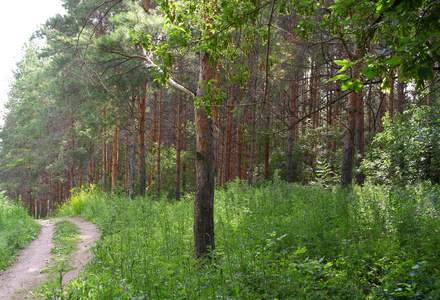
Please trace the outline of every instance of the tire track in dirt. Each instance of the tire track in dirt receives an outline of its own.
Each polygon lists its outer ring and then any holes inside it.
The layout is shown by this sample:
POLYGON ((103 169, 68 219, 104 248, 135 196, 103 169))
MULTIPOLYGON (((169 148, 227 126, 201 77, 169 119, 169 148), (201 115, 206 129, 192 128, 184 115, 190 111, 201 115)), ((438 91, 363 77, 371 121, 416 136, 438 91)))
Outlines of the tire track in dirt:
MULTIPOLYGON (((53 235, 55 222, 64 219, 52 219, 50 220, 38 220, 41 226, 41 231, 38 237, 25 249, 19 253, 18 261, 4 271, 0 277, 0 300, 9 300, 14 299, 19 300, 32 298, 31 290, 35 288, 46 279, 47 281, 48 272, 44 272, 52 265, 51 256, 51 250, 54 246, 52 239, 53 235)), ((70 265, 76 269, 69 272, 63 277, 63 284, 76 277, 77 277, 82 267, 88 263, 92 257, 92 253, 88 251, 100 237, 99 231, 92 223, 76 218, 65 218, 65 220, 71 221, 79 227, 81 240, 79 241, 77 251, 72 255, 70 265)))

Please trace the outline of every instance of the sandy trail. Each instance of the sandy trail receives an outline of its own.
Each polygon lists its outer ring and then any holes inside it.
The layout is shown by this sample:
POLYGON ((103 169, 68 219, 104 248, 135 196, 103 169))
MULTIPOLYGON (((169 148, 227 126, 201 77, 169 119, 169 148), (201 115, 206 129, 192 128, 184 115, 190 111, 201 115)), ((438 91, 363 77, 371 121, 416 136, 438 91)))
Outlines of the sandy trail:
MULTIPOLYGON (((0 300, 7 300, 14 299, 19 300, 28 298, 32 298, 31 290, 38 286, 42 282, 47 279, 48 272, 43 272, 51 266, 51 255, 50 251, 53 246, 52 238, 54 229, 54 223, 62 219, 53 219, 51 220, 39 220, 41 226, 41 231, 37 239, 30 243, 30 245, 19 254, 18 261, 12 266, 6 269, 0 277, 0 300)), ((65 218, 79 226, 81 239, 78 245, 78 250, 72 255, 71 266, 76 268, 65 275, 63 279, 63 284, 78 276, 80 269, 90 261, 92 254, 88 251, 95 241, 99 239, 100 234, 97 228, 89 222, 75 218, 65 218)))

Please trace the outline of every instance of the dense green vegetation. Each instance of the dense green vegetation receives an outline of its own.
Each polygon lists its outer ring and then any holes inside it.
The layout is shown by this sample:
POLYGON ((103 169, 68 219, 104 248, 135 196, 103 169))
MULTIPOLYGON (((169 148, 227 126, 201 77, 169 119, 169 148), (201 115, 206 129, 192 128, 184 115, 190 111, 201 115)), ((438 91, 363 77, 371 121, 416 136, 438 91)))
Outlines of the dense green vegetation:
MULTIPOLYGON (((439 242, 440 126, 439 82, 440 60, 440 0, 319 1, 313 0, 220 0, 216 1, 160 0, 88 1, 62 0, 67 13, 50 18, 34 35, 16 68, 7 106, 9 110, 0 133, 0 189, 12 198, 21 198, 31 215, 43 218, 60 208, 62 215, 80 215, 97 223, 104 234, 95 251, 96 258, 80 279, 65 287, 55 282, 44 290, 52 297, 79 299, 219 299, 309 298, 370 299, 440 298, 438 246, 439 242)), ((68 266, 62 261, 57 267, 61 278, 68 266)))
POLYGON ((61 210, 62 214, 79 215, 96 223, 102 231, 102 237, 94 251, 96 256, 81 277, 66 286, 64 299, 341 299, 436 299, 440 297, 440 257, 438 246, 440 242, 439 199, 440 188, 424 183, 402 187, 377 186, 369 185, 351 190, 325 189, 319 186, 307 187, 276 181, 253 188, 236 182, 216 192, 215 204, 216 247, 213 260, 203 261, 194 259, 192 224, 192 196, 184 197, 181 202, 170 202, 166 200, 140 199, 131 200, 126 197, 108 197, 96 188, 76 193, 61 210))
POLYGON ((28 243, 36 238, 39 231, 39 227, 36 221, 30 218, 22 206, 7 200, 2 196, 0 196, 0 275, 2 270, 11 264, 15 259, 14 255, 16 251, 25 247, 28 243))

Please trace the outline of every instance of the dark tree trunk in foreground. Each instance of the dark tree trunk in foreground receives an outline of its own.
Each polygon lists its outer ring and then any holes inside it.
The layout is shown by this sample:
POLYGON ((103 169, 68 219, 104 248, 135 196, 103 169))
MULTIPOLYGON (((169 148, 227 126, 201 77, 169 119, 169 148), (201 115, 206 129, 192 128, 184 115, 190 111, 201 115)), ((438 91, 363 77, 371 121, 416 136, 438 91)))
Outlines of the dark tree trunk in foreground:
MULTIPOLYGON (((194 212, 194 239, 195 253, 198 258, 208 257, 210 251, 214 250, 215 246, 214 241, 214 194, 215 188, 214 183, 215 167, 213 127, 212 120, 208 116, 203 107, 195 108, 195 120, 196 142, 197 146, 196 153, 196 186, 194 212)), ((215 70, 209 60, 209 54, 205 53, 201 55, 199 84, 197 92, 197 96, 202 98, 210 95, 205 95, 205 87, 211 79, 215 78, 215 70)))

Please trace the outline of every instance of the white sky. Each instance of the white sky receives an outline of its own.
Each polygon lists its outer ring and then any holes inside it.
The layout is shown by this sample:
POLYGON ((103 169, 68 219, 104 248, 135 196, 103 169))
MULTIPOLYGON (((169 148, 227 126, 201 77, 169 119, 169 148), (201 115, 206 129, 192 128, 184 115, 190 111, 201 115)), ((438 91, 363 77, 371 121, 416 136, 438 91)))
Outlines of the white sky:
POLYGON ((5 113, 4 105, 7 101, 7 94, 9 90, 9 85, 13 77, 13 69, 22 56, 22 49, 24 44, 28 41, 32 34, 49 18, 57 14, 62 14, 64 11, 60 0, 2 0, 2 4, 0 8, 0 36, 1 40, 0 53, 0 123, 3 123, 3 117, 5 113))

